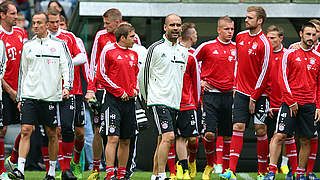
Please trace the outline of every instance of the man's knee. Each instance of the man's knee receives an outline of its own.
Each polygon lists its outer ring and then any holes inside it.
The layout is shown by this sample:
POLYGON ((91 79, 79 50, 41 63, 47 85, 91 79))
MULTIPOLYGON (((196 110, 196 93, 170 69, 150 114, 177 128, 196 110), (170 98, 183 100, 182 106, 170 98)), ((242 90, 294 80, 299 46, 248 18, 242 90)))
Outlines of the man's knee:
POLYGON ((120 145, 123 146, 129 146, 130 144, 130 139, 120 139, 119 142, 120 145))
POLYGON ((6 134, 7 130, 7 126, 3 126, 1 130, 0 128, 0 137, 4 137, 6 134))
POLYGON ((267 131, 266 125, 264 124, 255 124, 255 131, 257 136, 265 135, 267 131))
POLYGON ((115 144, 117 144, 119 141, 119 136, 108 136, 108 143, 115 144))
POLYGON ((272 139, 272 141, 276 142, 274 143, 279 143, 284 144, 282 143, 286 140, 287 136, 286 134, 280 133, 275 133, 272 139))
POLYGON ((173 144, 175 140, 175 137, 174 132, 168 132, 163 134, 162 133, 161 142, 162 143, 166 143, 173 144))
POLYGON ((81 127, 75 127, 75 136, 77 140, 83 140, 84 138, 84 127, 83 126, 81 127))
POLYGON ((233 130, 240 131, 245 131, 245 127, 246 127, 245 123, 234 123, 233 126, 233 130))
POLYGON ((205 138, 209 140, 210 140, 214 139, 215 135, 215 133, 211 132, 206 132, 205 134, 205 138))
POLYGON ((195 144, 197 141, 197 137, 191 137, 189 138, 188 139, 188 143, 193 144, 195 144))
POLYGON ((306 146, 310 145, 311 138, 307 138, 303 137, 304 138, 300 138, 300 143, 302 147, 303 145, 306 146))
POLYGON ((31 125, 22 125, 21 130, 21 134, 22 138, 25 137, 30 137, 32 133, 33 129, 33 126, 31 125))

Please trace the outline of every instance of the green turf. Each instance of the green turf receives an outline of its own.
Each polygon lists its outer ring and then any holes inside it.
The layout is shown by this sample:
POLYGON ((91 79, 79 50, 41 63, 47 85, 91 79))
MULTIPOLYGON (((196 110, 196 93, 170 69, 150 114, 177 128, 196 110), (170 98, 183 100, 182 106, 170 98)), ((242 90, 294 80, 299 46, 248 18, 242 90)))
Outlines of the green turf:
MULTIPOLYGON (((26 171, 25 174, 25 179, 28 180, 42 180, 45 176, 45 172, 41 171, 26 171)), ((130 179, 135 180, 150 180, 151 174, 151 172, 135 172, 132 178, 130 179)), ((256 179, 256 177, 257 173, 247 173, 252 179, 256 179)), ((212 174, 211 178, 212 180, 216 180, 219 179, 218 176, 218 174, 212 174)), ((285 179, 285 176, 281 174, 277 174, 276 177, 278 179, 285 179)), ((90 173, 91 172, 84 172, 84 174, 83 179, 86 180, 90 173)), ((197 180, 201 180, 201 177, 202 173, 198 173, 196 178, 194 179, 197 180)), ((101 172, 103 173, 100 173, 100 180, 103 180, 105 175, 105 172, 101 172)), ((237 176, 237 180, 246 180, 248 179, 241 178, 239 174, 237 176)), ((320 173, 316 173, 318 178, 319 176, 320 178, 320 173)), ((242 173, 240 174, 244 175, 246 174, 242 173)))

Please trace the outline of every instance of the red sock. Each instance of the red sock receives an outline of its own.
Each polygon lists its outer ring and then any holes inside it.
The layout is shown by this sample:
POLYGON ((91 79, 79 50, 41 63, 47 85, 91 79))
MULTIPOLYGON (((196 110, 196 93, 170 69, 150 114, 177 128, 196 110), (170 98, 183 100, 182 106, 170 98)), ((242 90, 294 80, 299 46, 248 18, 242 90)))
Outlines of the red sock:
POLYGON ((223 151, 223 160, 222 167, 223 165, 223 170, 224 172, 226 168, 227 170, 229 166, 230 152, 230 145, 231 141, 229 140, 225 141, 224 140, 223 151))
POLYGON ((6 172, 5 165, 4 167, 5 154, 4 141, 4 137, 0 137, 0 174, 3 174, 1 173, 6 172))
POLYGON ((64 161, 64 169, 66 170, 70 169, 70 163, 72 158, 73 152, 73 144, 74 146, 73 142, 71 143, 66 143, 62 142, 62 146, 64 161))
POLYGON ((171 175, 173 173, 176 174, 175 171, 175 155, 176 157, 175 148, 175 144, 172 144, 170 147, 168 155, 168 158, 167 162, 168 168, 170 172, 171 175))
POLYGON ((239 131, 233 130, 233 133, 230 146, 230 154, 229 167, 231 171, 235 172, 236 170, 237 163, 242 149, 243 143, 243 137, 244 131, 239 131))
POLYGON ((309 173, 313 173, 313 170, 316 159, 318 148, 318 138, 316 137, 314 138, 312 138, 310 144, 310 153, 307 164, 307 176, 309 173))
POLYGON ((258 161, 259 169, 258 173, 263 173, 263 174, 268 172, 267 168, 268 166, 268 148, 269 144, 268 143, 268 139, 267 134, 263 134, 265 135, 257 136, 257 151, 258 161))
POLYGON ((125 177, 126 171, 126 167, 119 167, 117 170, 117 179, 119 179, 125 177))
POLYGON ((273 172, 275 175, 277 171, 278 170, 277 165, 273 164, 269 164, 269 172, 273 172))
POLYGON ((93 159, 93 170, 97 170, 99 173, 100 169, 100 167, 99 169, 101 161, 100 159, 93 159))
POLYGON ((289 160, 290 165, 292 170, 292 172, 294 175, 297 169, 297 150, 295 142, 295 139, 293 138, 287 138, 285 141, 286 153, 289 160))
POLYGON ((218 136, 216 140, 216 164, 221 164, 222 166, 223 160, 223 144, 224 146, 223 141, 223 136, 218 136))
POLYGON ((106 169, 107 176, 107 180, 108 180, 113 177, 115 176, 114 171, 114 166, 107 166, 106 169))
POLYGON ((59 149, 57 157, 57 159, 59 162, 61 170, 63 173, 65 170, 64 157, 63 153, 62 140, 63 139, 59 139, 58 141, 59 145, 59 149))
POLYGON ((15 164, 17 164, 18 158, 19 154, 18 156, 19 146, 21 135, 21 134, 20 132, 16 138, 14 145, 13 150, 11 154, 10 161, 15 164))
POLYGON ((188 143, 188 146, 187 146, 189 153, 189 162, 192 163, 194 162, 196 157, 199 144, 198 138, 197 138, 195 143, 194 144, 188 143))
POLYGON ((207 165, 212 166, 213 166, 215 157, 215 153, 214 138, 211 140, 206 139, 203 135, 202 140, 204 141, 202 141, 204 146, 206 158, 207 158, 207 165))
POLYGON ((84 144, 84 139, 81 141, 79 141, 76 137, 75 140, 74 145, 75 149, 74 153, 75 151, 74 157, 73 159, 74 163, 78 164, 80 160, 81 154, 84 144))
POLYGON ((43 155, 43 161, 46 167, 46 168, 47 173, 49 169, 49 160, 48 147, 41 147, 42 157, 43 155))
POLYGON ((296 173, 297 177, 296 175, 297 178, 301 176, 304 176, 305 171, 306 170, 298 167, 296 171, 296 173))

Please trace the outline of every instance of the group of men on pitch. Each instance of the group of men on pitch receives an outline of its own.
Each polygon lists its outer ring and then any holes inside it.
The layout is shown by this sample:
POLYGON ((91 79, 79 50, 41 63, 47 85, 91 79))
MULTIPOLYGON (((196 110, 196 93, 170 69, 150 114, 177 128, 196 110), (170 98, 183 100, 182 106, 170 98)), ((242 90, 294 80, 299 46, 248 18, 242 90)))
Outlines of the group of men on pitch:
POLYGON ((10 1, 3 1, 0 5, 0 10, 1 24, 0 28, 1 60, 1 88, 0 142, 0 179, 24 179, 24 171, 26 158, 30 148, 30 137, 35 128, 39 128, 42 135, 42 145, 41 150, 44 162, 46 166, 47 172, 45 179, 55 179, 56 160, 58 156, 62 172, 59 177, 63 179, 76 179, 82 176, 79 160, 84 143, 84 101, 80 76, 80 68, 86 81, 89 77, 90 71, 86 52, 82 40, 74 36, 73 33, 66 31, 66 26, 59 28, 62 17, 57 9, 53 8, 49 8, 46 13, 40 12, 35 13, 32 18, 32 29, 35 35, 31 40, 25 41, 25 33, 23 29, 16 26, 17 18, 17 9, 15 4, 10 1), (4 138, 9 124, 21 123, 21 130, 15 141, 13 150, 11 156, 5 159, 4 138), (5 167, 5 162, 11 171, 8 173, 5 167), (73 169, 70 171, 70 164, 73 169))
POLYGON ((189 23, 182 24, 181 18, 175 14, 171 14, 166 17, 164 26, 165 34, 162 39, 149 46, 145 60, 141 67, 138 80, 141 93, 146 102, 159 136, 154 158, 153 173, 150 180, 161 179, 191 179, 196 177, 196 164, 195 159, 198 146, 198 136, 202 134, 202 141, 208 161, 201 179, 208 180, 214 168, 215 150, 214 141, 216 135, 223 136, 223 155, 222 172, 219 176, 220 179, 236 179, 236 168, 243 145, 243 134, 251 118, 254 122, 255 134, 257 136, 258 180, 273 180, 278 171, 277 164, 282 149, 286 150, 286 155, 290 162, 291 170, 286 176, 287 179, 318 179, 313 173, 313 168, 316 158, 318 141, 317 134, 317 123, 320 119, 319 103, 320 81, 320 58, 318 40, 320 33, 320 22, 314 19, 302 25, 299 33, 301 41, 292 45, 287 49, 282 46, 283 35, 283 29, 274 25, 268 27, 265 35, 262 30, 262 26, 267 17, 264 9, 259 6, 249 6, 247 10, 245 21, 246 30, 237 34, 235 43, 231 41, 234 31, 234 21, 227 16, 219 18, 217 27, 218 35, 217 39, 202 43, 195 51, 191 47, 197 41, 197 34, 194 25, 189 23), (294 137, 299 138, 300 144, 299 161, 297 161, 297 150, 294 137), (166 178, 165 168, 168 161, 170 172, 170 178, 166 178), (175 156, 174 149, 179 160, 176 168, 178 172, 174 172, 175 156), (196 111, 200 108, 202 112, 196 111))
POLYGON ((301 41, 293 45, 287 50, 282 46, 283 30, 276 26, 268 27, 266 36, 262 31, 262 26, 266 19, 266 11, 260 6, 248 6, 245 22, 246 30, 237 34, 235 43, 231 41, 234 31, 234 21, 226 15, 218 19, 218 37, 214 40, 203 43, 195 51, 191 47, 197 42, 197 34, 194 23, 184 23, 176 13, 167 16, 163 27, 165 32, 162 39, 151 45, 147 50, 140 45, 133 25, 122 21, 121 11, 111 8, 103 14, 104 30, 97 32, 92 49, 90 67, 82 41, 71 33, 60 28, 60 14, 53 8, 44 13, 35 13, 32 19, 32 27, 36 37, 23 43, 23 31, 15 26, 17 13, 15 5, 8 0, 0 4, 1 25, 0 29, 1 49, 2 105, 2 113, 0 135, 0 170, 2 179, 24 179, 24 167, 30 144, 30 136, 38 123, 44 136, 42 152, 47 168, 46 179, 54 179, 57 156, 62 170, 61 179, 81 178, 79 159, 83 146, 84 128, 84 101, 80 77, 80 68, 89 84, 85 98, 88 102, 98 101, 101 106, 94 119, 95 131, 93 143, 94 162, 92 171, 88 179, 98 179, 102 145, 101 135, 108 137, 105 148, 106 160, 106 180, 121 179, 130 179, 128 164, 129 154, 137 129, 135 106, 136 97, 140 93, 151 115, 158 134, 158 141, 155 153, 152 179, 166 180, 165 169, 169 154, 175 149, 179 160, 177 167, 178 172, 170 175, 171 179, 190 179, 196 176, 196 155, 198 147, 198 137, 201 133, 207 159, 207 165, 201 179, 209 179, 212 172, 215 152, 214 143, 216 135, 223 136, 223 158, 221 179, 236 179, 235 171, 243 144, 243 134, 251 118, 253 118, 257 142, 257 151, 259 168, 257 179, 274 179, 277 171, 277 162, 284 142, 292 171, 286 177, 291 180, 294 174, 297 179, 316 179, 312 171, 317 151, 317 123, 320 118, 319 104, 320 86, 319 74, 320 58, 318 43, 320 24, 316 19, 304 24, 300 32, 301 41), (7 126, 17 120, 22 124, 21 131, 16 140, 14 149, 11 155, 6 161, 12 170, 8 175, 4 166, 4 138, 7 126), (297 150, 294 138, 297 134, 300 141, 299 163, 297 161, 297 150), (267 130, 271 132, 272 140, 268 142, 267 130), (307 177, 303 177, 308 164, 307 177), (115 169, 116 152, 118 164, 115 169), (72 161, 73 147, 75 148, 74 157, 72 161), (58 146, 59 136, 62 140, 58 146), (175 143, 175 148, 169 148, 175 143), (271 107, 269 111, 269 98, 271 107))

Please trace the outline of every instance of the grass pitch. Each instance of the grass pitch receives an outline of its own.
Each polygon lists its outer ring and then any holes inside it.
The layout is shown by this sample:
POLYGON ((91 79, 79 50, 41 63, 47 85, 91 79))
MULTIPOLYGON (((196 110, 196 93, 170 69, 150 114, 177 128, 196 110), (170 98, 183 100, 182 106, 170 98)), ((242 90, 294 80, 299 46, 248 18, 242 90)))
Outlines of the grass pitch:
MULTIPOLYGON (((45 172, 43 171, 26 171, 25 174, 25 179, 28 180, 42 180, 45 176, 45 172)), ((130 179, 135 180, 150 180, 151 174, 153 173, 149 172, 135 172, 132 178, 130 179)), ((255 172, 251 173, 238 173, 237 176, 237 180, 252 180, 256 179, 257 173, 255 172)), ((280 180, 285 179, 285 175, 281 174, 277 174, 276 177, 276 178, 280 180)), ((90 173, 89 171, 83 173, 83 180, 86 180, 90 173)), ((201 180, 202 173, 198 172, 196 177, 195 180, 201 180)), ((218 180, 218 174, 212 174, 211 179, 214 180, 218 180)), ((106 174, 105 172, 101 172, 100 175, 100 180, 103 180, 106 174)), ((320 173, 316 173, 317 177, 320 177, 320 173)), ((169 174, 166 175, 169 176, 169 174)))

